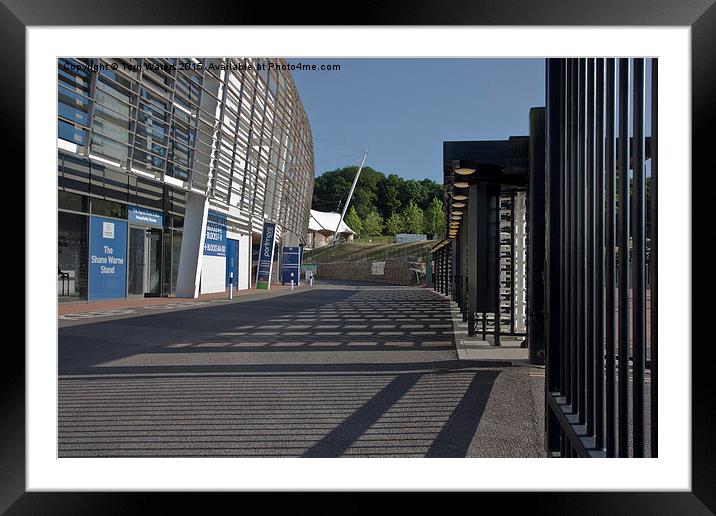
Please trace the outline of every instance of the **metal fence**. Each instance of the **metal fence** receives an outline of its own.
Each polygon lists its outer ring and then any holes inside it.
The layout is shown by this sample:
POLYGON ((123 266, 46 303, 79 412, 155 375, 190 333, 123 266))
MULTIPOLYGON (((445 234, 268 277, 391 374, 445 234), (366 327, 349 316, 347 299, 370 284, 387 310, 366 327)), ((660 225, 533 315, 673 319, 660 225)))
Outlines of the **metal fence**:
POLYGON ((452 247, 451 240, 442 240, 433 250, 432 258, 433 268, 433 286, 436 291, 446 296, 452 297, 453 293, 452 282, 452 247))
POLYGON ((657 457, 658 414, 657 293, 658 254, 657 241, 657 136, 658 60, 640 58, 594 59, 547 59, 545 332, 546 338, 546 448, 553 456, 570 457, 657 457), (619 260, 619 255, 631 255, 631 259, 619 260))

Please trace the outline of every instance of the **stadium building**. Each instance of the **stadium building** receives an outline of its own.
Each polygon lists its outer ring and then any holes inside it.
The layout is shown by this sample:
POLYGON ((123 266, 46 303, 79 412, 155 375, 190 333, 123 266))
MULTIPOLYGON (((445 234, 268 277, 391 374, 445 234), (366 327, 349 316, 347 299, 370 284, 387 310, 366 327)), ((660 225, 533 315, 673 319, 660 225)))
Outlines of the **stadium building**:
POLYGON ((201 293, 223 292, 228 285, 230 272, 238 289, 249 288, 255 281, 256 259, 264 225, 275 226, 277 248, 306 244, 314 174, 313 146, 310 125, 291 76, 283 60, 249 59, 64 59, 58 59, 58 298, 62 301, 161 296, 196 297, 201 293))

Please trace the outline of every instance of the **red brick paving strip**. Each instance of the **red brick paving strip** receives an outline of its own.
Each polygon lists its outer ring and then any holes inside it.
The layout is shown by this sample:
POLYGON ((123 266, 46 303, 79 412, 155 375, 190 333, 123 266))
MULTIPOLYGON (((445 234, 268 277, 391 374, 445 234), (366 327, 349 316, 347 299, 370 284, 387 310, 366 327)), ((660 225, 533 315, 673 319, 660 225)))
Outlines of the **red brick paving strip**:
MULTIPOLYGON (((204 301, 228 298, 228 289, 224 292, 205 294, 201 294, 197 299, 189 298, 166 297, 119 299, 115 300, 87 302, 89 301, 59 303, 58 310, 58 315, 87 312, 99 310, 105 310, 132 307, 139 307, 152 305, 171 304, 183 302, 200 301, 204 301)), ((267 291, 263 290, 258 290, 253 287, 249 289, 234 290, 234 297, 250 295, 267 291)), ((290 289, 290 286, 278 284, 272 284, 270 290, 273 291, 290 289)))

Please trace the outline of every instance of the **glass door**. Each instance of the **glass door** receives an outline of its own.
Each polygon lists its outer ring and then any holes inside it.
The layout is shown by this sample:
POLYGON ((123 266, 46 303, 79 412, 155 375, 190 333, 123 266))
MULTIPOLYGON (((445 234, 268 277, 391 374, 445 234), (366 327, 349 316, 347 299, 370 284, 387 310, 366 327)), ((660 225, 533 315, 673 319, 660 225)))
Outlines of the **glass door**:
POLYGON ((143 295, 145 291, 145 281, 146 237, 144 228, 130 227, 128 258, 128 295, 143 295))
POLYGON ((161 263, 162 255, 161 236, 162 232, 158 229, 146 229, 146 241, 145 246, 147 251, 146 284, 144 292, 146 296, 160 296, 161 292, 161 263))

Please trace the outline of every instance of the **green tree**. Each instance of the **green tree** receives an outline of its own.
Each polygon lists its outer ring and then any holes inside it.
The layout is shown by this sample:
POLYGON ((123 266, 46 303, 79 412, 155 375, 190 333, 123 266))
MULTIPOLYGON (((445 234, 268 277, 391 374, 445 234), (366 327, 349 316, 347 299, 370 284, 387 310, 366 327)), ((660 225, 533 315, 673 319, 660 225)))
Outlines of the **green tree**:
POLYGON ((423 212, 415 202, 410 201, 403 214, 403 217, 405 221, 405 227, 409 233, 420 234, 424 232, 424 217, 423 212))
POLYGON ((358 237, 362 234, 362 223, 360 218, 354 206, 351 206, 348 211, 344 220, 345 224, 346 224, 355 232, 358 237))
POLYGON ((402 216, 398 212, 394 212, 387 220, 385 226, 385 233, 388 235, 395 235, 401 233, 405 231, 405 223, 402 216))
POLYGON ((401 210, 402 206, 400 198, 400 190, 404 180, 395 174, 389 174, 378 186, 378 200, 379 204, 378 209, 379 213, 387 220, 392 214, 401 210))
POLYGON ((372 211, 368 213, 363 222, 363 235, 368 236, 378 236, 382 234, 383 226, 383 219, 376 211, 372 211))
POLYGON ((431 235, 435 238, 442 237, 444 232, 445 222, 445 215, 443 203, 439 198, 434 198, 424 213, 424 229, 427 234, 431 235))
MULTIPOLYGON (((421 210, 426 210, 435 198, 442 199, 444 186, 430 179, 406 180, 395 174, 385 174, 370 167, 364 167, 356 186, 351 203, 360 218, 364 221, 370 212, 375 212, 386 220, 394 213, 403 213, 412 200, 421 210)), ((349 166, 325 172, 315 178, 314 185, 312 208, 321 211, 339 211, 346 199, 357 170, 357 166, 349 166)))

